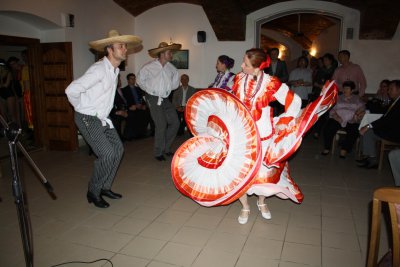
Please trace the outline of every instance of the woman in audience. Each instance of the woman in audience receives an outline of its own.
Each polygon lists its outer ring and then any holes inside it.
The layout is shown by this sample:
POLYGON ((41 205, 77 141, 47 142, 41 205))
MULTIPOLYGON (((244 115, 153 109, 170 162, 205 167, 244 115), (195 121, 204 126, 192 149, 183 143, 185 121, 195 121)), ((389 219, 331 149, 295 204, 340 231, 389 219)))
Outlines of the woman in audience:
POLYGON ((306 56, 302 56, 298 58, 297 64, 297 68, 296 68, 290 72, 288 84, 293 91, 301 98, 302 102, 301 108, 304 108, 307 104, 309 100, 309 95, 311 94, 312 86, 312 73, 311 69, 307 68, 308 66, 308 60, 306 56))
POLYGON ((355 88, 355 83, 352 81, 347 81, 343 83, 343 94, 339 96, 336 104, 329 113, 329 118, 323 131, 324 139, 324 149, 321 154, 324 155, 329 155, 331 148, 333 139, 337 131, 342 128, 346 131, 345 138, 341 144, 340 157, 345 158, 348 152, 350 152, 358 136, 358 132, 359 124, 365 112, 365 106, 358 95, 353 95, 352 92, 355 88))
POLYGON ((375 96, 367 102, 366 106, 368 110, 372 113, 385 113, 390 103, 390 98, 388 94, 388 90, 390 82, 390 81, 386 79, 381 81, 379 87, 375 96))
MULTIPOLYGON (((327 53, 322 57, 323 61, 323 67, 319 69, 316 75, 315 80, 313 86, 311 100, 313 100, 317 98, 318 97, 320 93, 322 88, 326 81, 331 79, 335 70, 337 66, 337 62, 333 55, 329 53, 327 53)), ((327 120, 328 114, 326 113, 321 117, 315 125, 314 128, 314 138, 318 139, 321 132, 327 120)))
POLYGON ((222 55, 218 57, 216 65, 216 69, 218 73, 213 83, 209 85, 209 88, 219 88, 227 90, 227 91, 231 91, 231 88, 233 84, 233 79, 235 75, 232 71, 231 73, 230 70, 234 65, 234 59, 231 58, 225 55, 222 55))

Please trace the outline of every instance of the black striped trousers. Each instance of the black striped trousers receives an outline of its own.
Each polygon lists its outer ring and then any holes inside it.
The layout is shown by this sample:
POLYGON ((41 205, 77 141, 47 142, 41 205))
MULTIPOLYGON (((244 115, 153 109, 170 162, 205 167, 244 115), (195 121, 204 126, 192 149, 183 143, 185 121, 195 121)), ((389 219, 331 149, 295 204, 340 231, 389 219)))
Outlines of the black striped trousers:
POLYGON ((96 196, 99 196, 102 189, 106 190, 111 189, 111 187, 121 160, 124 150, 122 143, 115 128, 110 129, 109 125, 103 126, 101 121, 96 117, 75 112, 75 121, 78 128, 83 137, 90 146, 97 157, 94 163, 94 169, 89 183, 88 190, 96 196))

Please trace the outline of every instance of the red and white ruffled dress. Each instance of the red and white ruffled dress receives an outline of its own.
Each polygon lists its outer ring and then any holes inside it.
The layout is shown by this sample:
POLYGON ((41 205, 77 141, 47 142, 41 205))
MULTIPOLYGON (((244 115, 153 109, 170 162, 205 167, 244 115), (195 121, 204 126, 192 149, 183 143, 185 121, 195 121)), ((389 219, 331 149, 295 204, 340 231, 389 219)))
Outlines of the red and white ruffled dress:
POLYGON ((261 72, 255 81, 251 75, 239 73, 235 78, 232 94, 220 89, 209 89, 198 92, 189 99, 186 108, 185 117, 187 124, 194 136, 181 145, 176 152, 172 161, 172 177, 175 185, 180 192, 204 206, 226 205, 236 200, 245 193, 268 196, 274 195, 285 199, 289 198, 295 202, 301 203, 303 199, 303 194, 290 176, 287 160, 297 149, 300 145, 304 134, 315 123, 317 119, 335 103, 337 95, 336 85, 332 82, 327 82, 318 99, 301 110, 301 99, 277 79, 261 72), (278 117, 273 117, 272 110, 268 104, 276 100, 285 105, 285 112, 278 117))

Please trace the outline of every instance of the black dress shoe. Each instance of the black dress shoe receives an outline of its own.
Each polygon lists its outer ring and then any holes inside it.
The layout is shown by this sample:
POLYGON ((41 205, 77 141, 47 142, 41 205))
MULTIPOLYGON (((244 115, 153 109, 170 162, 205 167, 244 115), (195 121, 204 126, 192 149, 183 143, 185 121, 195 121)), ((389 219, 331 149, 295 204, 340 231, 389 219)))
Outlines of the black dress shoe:
POLYGON ((112 199, 118 199, 122 198, 122 195, 114 192, 110 190, 101 190, 101 196, 105 196, 112 199))
POLYGON ((164 156, 162 155, 160 156, 156 156, 155 159, 157 159, 159 161, 165 161, 166 160, 164 156))
POLYGON ((88 203, 93 203, 96 207, 103 208, 107 208, 109 207, 109 203, 108 203, 100 196, 96 196, 92 193, 88 191, 87 196, 88 203))

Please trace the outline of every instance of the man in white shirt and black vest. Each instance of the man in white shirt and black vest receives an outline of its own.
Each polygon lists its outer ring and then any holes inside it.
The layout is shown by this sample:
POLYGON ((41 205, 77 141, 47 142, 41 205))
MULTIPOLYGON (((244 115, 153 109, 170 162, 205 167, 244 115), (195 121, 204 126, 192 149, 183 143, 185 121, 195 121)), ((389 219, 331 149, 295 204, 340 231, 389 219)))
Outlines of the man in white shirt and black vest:
POLYGON ((109 117, 110 112, 113 107, 114 98, 116 91, 120 63, 125 60, 128 49, 132 49, 140 45, 142 41, 139 37, 132 35, 120 35, 116 30, 111 30, 107 38, 90 42, 90 47, 100 52, 104 52, 105 56, 99 61, 95 63, 88 69, 84 75, 74 81, 67 87, 66 92, 68 98, 75 111, 75 121, 80 132, 98 158, 95 160, 93 173, 88 185, 87 199, 89 203, 93 202, 96 207, 105 208, 110 206, 103 198, 103 196, 114 199, 118 199, 123 196, 110 190, 123 154, 123 145, 109 117))

